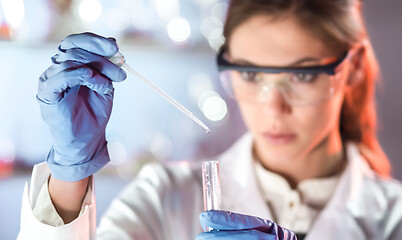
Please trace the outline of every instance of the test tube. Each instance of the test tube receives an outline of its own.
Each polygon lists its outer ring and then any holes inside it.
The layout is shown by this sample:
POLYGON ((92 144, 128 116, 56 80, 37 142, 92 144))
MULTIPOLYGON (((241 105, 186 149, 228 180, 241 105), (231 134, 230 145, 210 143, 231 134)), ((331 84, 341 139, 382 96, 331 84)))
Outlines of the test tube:
MULTIPOLYGON (((221 210, 221 189, 220 185, 219 166, 219 161, 202 161, 202 173, 203 191, 204 207, 204 211, 215 210, 221 210)), ((214 230, 207 226, 207 231, 214 230)))

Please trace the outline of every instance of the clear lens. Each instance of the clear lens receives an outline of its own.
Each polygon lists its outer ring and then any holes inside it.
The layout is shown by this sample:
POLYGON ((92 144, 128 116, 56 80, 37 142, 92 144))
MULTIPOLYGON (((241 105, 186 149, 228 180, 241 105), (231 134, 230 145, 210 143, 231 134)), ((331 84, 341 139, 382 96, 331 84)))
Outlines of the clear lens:
POLYGON ((261 73, 243 73, 233 70, 226 70, 221 72, 220 77, 224 88, 230 97, 232 97, 240 101, 245 101, 253 103, 263 103, 267 101, 272 91, 279 91, 289 104, 294 105, 306 105, 318 103, 326 100, 332 97, 336 91, 342 84, 340 73, 333 75, 328 75, 324 73, 318 74, 308 74, 286 73, 273 74, 261 73))

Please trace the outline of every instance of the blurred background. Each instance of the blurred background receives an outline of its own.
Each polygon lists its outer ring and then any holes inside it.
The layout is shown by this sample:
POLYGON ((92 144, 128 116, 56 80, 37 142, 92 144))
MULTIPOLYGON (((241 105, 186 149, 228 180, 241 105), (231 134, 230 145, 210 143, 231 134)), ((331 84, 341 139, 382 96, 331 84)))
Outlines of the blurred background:
MULTIPOLYGON (((97 187, 98 219, 113 198, 135 174, 144 163, 151 161, 168 161, 195 160, 214 156, 224 150, 246 130, 244 126, 235 103, 225 97, 218 80, 215 59, 216 51, 223 42, 222 27, 228 2, 219 0, 5 0, 0 0, 0 204, 0 239, 15 239, 19 229, 19 214, 24 183, 29 180, 32 165, 43 161, 51 146, 51 135, 41 119, 38 105, 35 99, 38 77, 51 64, 50 57, 55 54, 60 41, 68 34, 89 31, 102 35, 115 37, 128 63, 138 71, 185 106, 210 127, 212 131, 208 134, 199 126, 165 101, 147 86, 131 76, 125 82, 115 84, 115 98, 113 111, 107 130, 111 163, 97 174, 96 182, 103 187, 97 187)), ((402 82, 400 76, 402 49, 399 45, 402 41, 402 0, 365 0, 364 12, 369 32, 382 69, 383 80, 378 89, 379 139, 393 166, 393 176, 402 181, 402 163, 399 159, 401 154, 402 118, 401 101, 402 82)))

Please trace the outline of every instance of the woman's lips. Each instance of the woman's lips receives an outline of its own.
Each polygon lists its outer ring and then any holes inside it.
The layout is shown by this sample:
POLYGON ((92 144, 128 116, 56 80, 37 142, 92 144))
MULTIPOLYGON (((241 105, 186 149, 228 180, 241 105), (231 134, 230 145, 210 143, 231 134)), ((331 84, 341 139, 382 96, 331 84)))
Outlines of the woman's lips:
POLYGON ((296 138, 296 134, 284 133, 272 133, 266 132, 262 134, 265 140, 272 144, 276 144, 278 145, 283 144, 287 144, 295 140, 296 138))

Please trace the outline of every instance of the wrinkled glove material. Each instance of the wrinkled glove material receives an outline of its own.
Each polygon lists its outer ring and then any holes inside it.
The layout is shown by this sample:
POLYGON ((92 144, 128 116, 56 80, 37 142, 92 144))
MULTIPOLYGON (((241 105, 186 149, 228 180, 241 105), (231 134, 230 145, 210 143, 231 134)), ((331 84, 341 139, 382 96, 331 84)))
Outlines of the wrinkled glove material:
POLYGON ((241 240, 298 240, 295 234, 289 230, 281 227, 275 223, 268 220, 252 216, 239 214, 226 211, 211 210, 211 211, 202 212, 199 217, 200 223, 205 232, 207 227, 207 226, 213 228, 213 231, 202 233, 197 236, 196 240, 205 240, 209 239, 220 240, 230 240, 234 239, 241 240))
POLYGON ((53 145, 46 159, 53 176, 57 179, 65 181, 78 181, 93 174, 109 162, 109 157, 105 135, 106 126, 111 115, 114 91, 112 81, 123 81, 126 77, 125 72, 106 59, 113 55, 119 50, 114 40, 106 38, 90 33, 69 35, 63 40, 59 49, 59 53, 52 57, 53 65, 44 72, 39 79, 37 99, 39 103, 42 118, 49 128, 53 138, 53 145))

